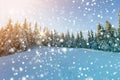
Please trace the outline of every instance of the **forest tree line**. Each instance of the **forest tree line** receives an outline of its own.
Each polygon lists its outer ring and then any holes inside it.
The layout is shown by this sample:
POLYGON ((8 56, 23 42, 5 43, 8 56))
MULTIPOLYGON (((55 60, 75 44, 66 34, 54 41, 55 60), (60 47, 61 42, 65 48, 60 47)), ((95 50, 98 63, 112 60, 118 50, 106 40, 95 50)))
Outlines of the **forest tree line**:
POLYGON ((104 27, 99 23, 97 27, 97 29, 96 33, 91 30, 92 31, 88 31, 87 38, 85 38, 82 32, 82 31, 76 33, 76 35, 67 31, 67 33, 59 33, 54 30, 50 30, 47 28, 46 27, 42 28, 37 25, 37 23, 33 26, 32 27, 30 22, 29 24, 25 18, 23 25, 22 23, 22 25, 18 22, 16 22, 13 26, 12 21, 13 20, 9 20, 7 25, 6 26, 1 28, 0 31, 0 56, 5 55, 11 54, 15 52, 18 52, 26 50, 34 46, 41 46, 58 47, 76 48, 83 48, 99 50, 115 52, 120 52, 120 18, 119 21, 119 28, 114 28, 109 21, 106 21, 106 26, 104 27))

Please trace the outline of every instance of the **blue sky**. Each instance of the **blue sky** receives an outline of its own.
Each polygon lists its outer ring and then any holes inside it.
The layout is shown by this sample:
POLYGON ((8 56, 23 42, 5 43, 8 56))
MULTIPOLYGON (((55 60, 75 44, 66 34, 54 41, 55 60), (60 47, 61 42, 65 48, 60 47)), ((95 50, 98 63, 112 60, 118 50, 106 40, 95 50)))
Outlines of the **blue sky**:
POLYGON ((119 3, 120 5, 120 0, 9 0, 11 1, 5 0, 0 0, 0 25, 2 25, 2 26, 7 22, 10 17, 11 19, 12 17, 13 21, 18 21, 23 22, 24 18, 27 18, 29 22, 35 23, 36 21, 41 26, 45 26, 51 29, 55 29, 59 32, 66 32, 68 28, 71 32, 75 33, 77 31, 81 30, 86 33, 87 31, 92 29, 92 30, 96 31, 97 29, 96 27, 99 21, 103 26, 105 25, 105 21, 108 20, 112 23, 114 27, 118 27, 118 12, 120 8, 119 3))

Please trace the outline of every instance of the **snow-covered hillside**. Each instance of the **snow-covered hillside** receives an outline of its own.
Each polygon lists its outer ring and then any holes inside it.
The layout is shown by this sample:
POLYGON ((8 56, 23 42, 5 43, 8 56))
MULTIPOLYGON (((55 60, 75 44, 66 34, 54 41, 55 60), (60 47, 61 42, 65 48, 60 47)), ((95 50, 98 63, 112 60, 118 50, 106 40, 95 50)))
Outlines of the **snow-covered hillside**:
POLYGON ((20 53, 17 53, 13 55, 2 57, 0 59, 0 80, 120 80, 120 54, 116 53, 104 52, 94 51, 83 49, 74 49, 58 48, 54 48, 41 47, 37 48, 33 48, 32 50, 29 49, 28 51, 20 53))

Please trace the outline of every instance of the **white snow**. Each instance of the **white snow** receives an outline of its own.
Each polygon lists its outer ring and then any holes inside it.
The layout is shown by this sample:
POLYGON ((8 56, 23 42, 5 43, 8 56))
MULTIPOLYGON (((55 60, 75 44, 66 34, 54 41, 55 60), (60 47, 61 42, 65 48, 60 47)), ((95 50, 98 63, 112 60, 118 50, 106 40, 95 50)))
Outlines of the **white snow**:
POLYGON ((8 56, 0 57, 0 80, 120 80, 120 73, 119 75, 120 69, 120 54, 118 53, 105 52, 92 50, 83 49, 61 48, 60 48, 40 47, 38 48, 34 48, 29 50, 25 52, 18 53, 8 56))

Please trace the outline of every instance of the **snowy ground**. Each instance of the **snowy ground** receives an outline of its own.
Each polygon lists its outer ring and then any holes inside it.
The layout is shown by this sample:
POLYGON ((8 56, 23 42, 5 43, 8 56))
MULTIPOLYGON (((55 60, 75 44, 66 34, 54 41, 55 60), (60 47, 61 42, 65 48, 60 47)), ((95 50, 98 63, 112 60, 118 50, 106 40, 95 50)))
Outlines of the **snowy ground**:
POLYGON ((75 49, 57 48, 49 48, 43 47, 41 48, 34 48, 31 50, 26 51, 28 52, 17 53, 13 55, 2 57, 0 59, 0 80, 120 80, 120 54, 116 53, 102 52, 91 50, 79 49, 75 49))

